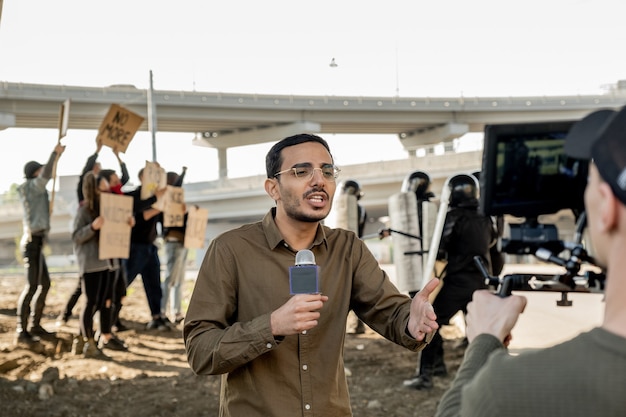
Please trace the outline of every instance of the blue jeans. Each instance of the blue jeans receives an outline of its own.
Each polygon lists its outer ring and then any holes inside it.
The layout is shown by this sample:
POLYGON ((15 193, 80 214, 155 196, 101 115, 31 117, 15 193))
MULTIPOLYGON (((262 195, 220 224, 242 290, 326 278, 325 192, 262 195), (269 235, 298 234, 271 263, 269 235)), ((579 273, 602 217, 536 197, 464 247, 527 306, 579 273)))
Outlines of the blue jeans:
POLYGON ((126 270, 127 288, 130 286, 139 273, 141 275, 149 307, 152 317, 156 317, 160 316, 160 308, 162 295, 160 281, 160 262, 157 247, 153 244, 149 244, 131 243, 129 258, 123 263, 126 270))
POLYGON ((167 261, 165 279, 162 283, 162 290, 161 313, 166 314, 169 302, 169 310, 174 317, 179 317, 182 313, 182 286, 185 276, 185 264, 188 251, 182 242, 174 241, 167 241, 165 244, 165 249, 167 261))

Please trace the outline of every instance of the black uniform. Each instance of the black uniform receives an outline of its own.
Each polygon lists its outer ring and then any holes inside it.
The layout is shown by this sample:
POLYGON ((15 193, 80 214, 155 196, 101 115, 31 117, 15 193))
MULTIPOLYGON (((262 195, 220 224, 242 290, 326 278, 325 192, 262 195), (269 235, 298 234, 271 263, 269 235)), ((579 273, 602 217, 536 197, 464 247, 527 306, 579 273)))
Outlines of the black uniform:
MULTIPOLYGON (((484 277, 474 262, 474 257, 479 256, 491 274, 491 261, 490 250, 497 242, 498 234, 490 217, 478 213, 478 201, 475 197, 469 196, 463 199, 452 198, 450 203, 452 207, 447 213, 439 248, 438 258, 447 260, 443 285, 433 304, 439 326, 449 324, 450 319, 459 311, 466 313, 466 308, 475 290, 487 288, 484 277)), ((405 381, 405 385, 417 389, 428 389, 432 387, 432 376, 447 374, 443 358, 443 339, 437 331, 432 340, 421 353, 418 373, 410 380, 405 381)))

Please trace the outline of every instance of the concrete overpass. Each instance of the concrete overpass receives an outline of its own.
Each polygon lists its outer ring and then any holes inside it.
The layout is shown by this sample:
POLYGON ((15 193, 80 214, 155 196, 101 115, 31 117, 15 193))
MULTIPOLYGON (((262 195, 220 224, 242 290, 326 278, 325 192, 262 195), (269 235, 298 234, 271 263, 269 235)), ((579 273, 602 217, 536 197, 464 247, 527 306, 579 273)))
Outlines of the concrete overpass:
POLYGON ((598 108, 617 108, 626 104, 626 89, 619 88, 623 82, 607 94, 591 95, 516 97, 375 97, 266 95, 187 91, 143 90, 127 85, 103 87, 88 87, 0 82, 0 128, 58 128, 60 105, 67 99, 71 99, 69 129, 98 129, 111 104, 119 104, 146 118, 140 130, 148 130, 148 106, 156 108, 156 126, 159 132, 195 132, 197 145, 214 147, 218 150, 220 178, 226 178, 228 164, 226 153, 227 148, 274 141, 291 134, 306 132, 328 134, 395 134, 410 156, 415 155, 416 150, 434 144, 451 140, 470 132, 482 132, 485 124, 556 120, 576 120, 598 108))

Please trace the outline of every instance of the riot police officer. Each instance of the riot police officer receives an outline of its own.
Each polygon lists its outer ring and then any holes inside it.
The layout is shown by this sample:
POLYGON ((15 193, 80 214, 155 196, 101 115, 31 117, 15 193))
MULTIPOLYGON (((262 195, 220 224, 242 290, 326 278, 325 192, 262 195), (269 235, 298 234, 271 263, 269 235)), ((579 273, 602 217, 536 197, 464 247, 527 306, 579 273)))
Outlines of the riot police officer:
MULTIPOLYGON (((478 187, 476 179, 472 175, 461 174, 454 177, 448 182, 450 190, 449 210, 447 212, 439 248, 438 258, 446 261, 442 288, 433 304, 439 325, 448 324, 450 319, 459 311, 465 312, 475 290, 486 288, 483 276, 474 261, 474 256, 480 256, 491 273, 490 248, 497 242, 497 234, 490 217, 480 214, 478 210, 478 187)), ((403 382, 405 386, 416 389, 431 389, 433 385, 433 376, 447 374, 443 356, 443 340, 438 331, 431 341, 421 353, 417 373, 414 377, 403 382)))

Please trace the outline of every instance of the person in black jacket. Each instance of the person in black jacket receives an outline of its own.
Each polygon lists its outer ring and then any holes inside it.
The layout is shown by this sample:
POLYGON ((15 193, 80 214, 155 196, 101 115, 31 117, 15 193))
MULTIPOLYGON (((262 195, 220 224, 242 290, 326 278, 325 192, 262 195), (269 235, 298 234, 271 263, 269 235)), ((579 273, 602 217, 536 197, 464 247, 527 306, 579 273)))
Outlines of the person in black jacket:
MULTIPOLYGON (((449 181, 450 193, 449 208, 446 217, 439 247, 438 257, 447 261, 442 287, 433 304, 439 325, 448 324, 450 319, 459 311, 466 312, 467 304, 471 301, 474 291, 487 288, 482 273, 475 264, 474 257, 479 255, 487 269, 491 274, 490 248, 497 243, 497 232, 490 217, 482 215, 478 210, 478 189, 476 180, 473 176, 462 174, 454 177, 449 181)), ((417 374, 403 383, 407 387, 421 390, 433 388, 433 376, 447 374, 443 356, 443 339, 437 331, 432 340, 420 354, 417 374)))
POLYGON ((124 194, 133 197, 133 212, 136 223, 131 233, 131 241, 129 258, 123 262, 126 274, 126 288, 131 285, 137 275, 141 274, 144 287, 152 319, 147 325, 147 329, 169 330, 169 327, 161 314, 161 301, 162 295, 160 277, 160 260, 158 254, 158 249, 155 243, 157 236, 157 224, 161 217, 161 211, 153 206, 166 193, 166 188, 156 189, 154 195, 146 199, 141 199, 141 191, 144 180, 144 167, 137 174, 142 185, 131 191, 124 194))

